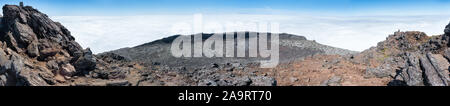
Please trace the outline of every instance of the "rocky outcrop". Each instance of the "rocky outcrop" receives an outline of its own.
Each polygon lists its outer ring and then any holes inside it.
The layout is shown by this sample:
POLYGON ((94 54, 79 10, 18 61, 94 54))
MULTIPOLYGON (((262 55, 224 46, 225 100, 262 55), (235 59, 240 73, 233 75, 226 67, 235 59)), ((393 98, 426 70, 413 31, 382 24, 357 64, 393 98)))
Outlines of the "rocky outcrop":
MULTIPOLYGON (((448 48, 449 43, 449 39, 448 28, 449 24, 444 31, 445 34, 437 36, 427 36, 422 32, 413 31, 405 32, 397 32, 393 35, 389 36, 386 41, 380 42, 376 48, 373 48, 380 51, 373 53, 373 49, 365 51, 366 52, 371 52, 372 59, 377 57, 379 63, 380 61, 383 62, 376 67, 378 68, 368 68, 369 74, 373 74, 378 77, 384 76, 385 77, 391 77, 394 79, 391 84, 399 85, 418 86, 448 86, 449 78, 449 68, 450 64, 449 62, 450 48, 448 48), (387 65, 391 65, 386 68, 387 65), (378 59, 380 57, 384 58, 378 59), (389 71, 391 73, 389 76, 389 71), (382 74, 386 72, 388 73, 382 74)), ((361 55, 367 55, 367 53, 361 55)), ((369 61, 371 59, 366 59, 369 61)))
POLYGON ((97 61, 95 57, 93 55, 90 49, 88 48, 84 50, 83 51, 83 55, 81 55, 76 61, 75 59, 74 65, 77 70, 79 70, 79 73, 84 74, 88 74, 89 72, 90 71, 95 69, 97 61))
POLYGON ((29 6, 4 5, 3 10, 3 16, 0 24, 2 27, 0 33, 0 67, 1 65, 0 82, 1 85, 34 86, 41 86, 54 85, 72 77, 77 73, 93 70, 96 64, 95 59, 89 49, 85 50, 75 41, 75 39, 67 29, 59 23, 51 20, 48 16, 29 6))
POLYGON ((410 86, 425 86, 423 85, 432 86, 448 86, 449 76, 448 71, 449 65, 450 67, 448 60, 443 57, 443 56, 439 54, 425 53, 427 54, 411 53, 407 53, 406 56, 406 61, 407 61, 401 73, 399 73, 401 77, 406 84, 410 86))
POLYGON ((424 80, 426 85, 437 86, 448 86, 448 67, 449 69, 448 61, 446 60, 441 60, 443 59, 442 55, 436 54, 438 55, 430 54, 432 53, 427 53, 425 58, 423 55, 420 59, 421 65, 424 72, 424 80))
POLYGON ((419 54, 415 53, 406 53, 406 63, 404 67, 404 68, 400 74, 401 78, 404 80, 407 85, 412 86, 422 86, 424 85, 423 75, 422 75, 423 73, 421 68, 419 64, 420 64, 419 58, 419 54))

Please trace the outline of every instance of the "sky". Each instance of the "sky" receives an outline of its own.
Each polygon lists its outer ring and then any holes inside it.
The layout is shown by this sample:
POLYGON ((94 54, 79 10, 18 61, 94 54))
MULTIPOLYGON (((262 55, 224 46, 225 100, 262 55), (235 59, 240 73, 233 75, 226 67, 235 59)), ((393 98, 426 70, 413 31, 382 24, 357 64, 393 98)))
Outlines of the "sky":
POLYGON ((355 15, 362 14, 416 14, 435 14, 450 13, 447 11, 450 7, 450 0, 0 0, 2 4, 17 4, 18 1, 23 1, 27 4, 38 8, 46 13, 59 16, 64 15, 121 15, 166 14, 182 14, 205 13, 234 13, 257 14, 269 14, 292 13, 308 13, 315 14, 319 13, 326 14, 351 14, 355 15))
MULTIPOLYGON (((234 23, 244 23, 234 29, 225 29, 220 31, 244 31, 253 30, 247 24, 266 22, 275 22, 280 24, 280 31, 304 36, 311 40, 315 40, 320 43, 333 46, 356 51, 362 51, 375 45, 397 30, 407 31, 412 30, 422 31, 430 35, 435 35, 442 34, 444 28, 450 21, 450 0, 0 0, 0 5, 9 4, 18 4, 19 1, 24 1, 25 5, 30 5, 44 13, 48 14, 53 20, 60 22, 70 30, 77 41, 84 47, 90 47, 95 53, 99 53, 120 48, 135 46, 173 35, 171 28, 180 23, 185 23, 192 24, 193 18, 195 14, 201 14, 203 23, 217 23, 221 24, 234 23)), ((190 34, 194 32, 186 32, 185 34, 190 34)))

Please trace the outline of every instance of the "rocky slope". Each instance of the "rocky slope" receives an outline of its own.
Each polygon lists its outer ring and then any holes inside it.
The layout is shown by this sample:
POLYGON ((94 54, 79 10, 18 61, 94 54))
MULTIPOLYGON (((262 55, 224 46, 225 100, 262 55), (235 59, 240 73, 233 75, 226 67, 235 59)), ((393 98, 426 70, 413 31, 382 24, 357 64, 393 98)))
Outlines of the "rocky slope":
MULTIPOLYGON (((59 23, 51 20, 48 16, 29 6, 6 5, 2 8, 4 17, 1 17, 0 44, 0 86, 38 86, 61 85, 131 85, 130 81, 126 79, 130 71, 137 71, 132 63, 122 64, 109 63, 97 58, 89 49, 83 49, 75 40, 69 31, 59 23), (86 79, 79 81, 77 79, 86 79)), ((113 58, 111 57, 103 57, 106 58, 113 58)))
POLYGON ((393 35, 389 36, 386 41, 380 43, 377 47, 367 51, 377 51, 378 54, 374 55, 384 55, 384 58, 378 60, 381 64, 375 67, 368 70, 367 69, 368 73, 372 73, 379 76, 386 76, 389 74, 394 80, 389 84, 396 85, 421 86, 448 86, 449 78, 449 65, 450 48, 448 48, 450 35, 449 31, 448 31, 450 24, 444 30, 445 34, 441 35, 432 36, 428 36, 424 33, 415 31, 403 32, 397 32, 393 35))
POLYGON ((391 35, 384 41, 379 43, 377 46, 363 52, 356 56, 355 57, 357 62, 364 63, 369 65, 365 72, 365 76, 382 78, 383 77, 389 77, 393 80, 387 84, 395 86, 399 85, 416 86, 448 86, 449 78, 449 56, 450 48, 448 48, 449 42, 449 23, 444 30, 445 34, 433 36, 427 36, 424 32, 412 31, 402 32, 398 31, 391 35))

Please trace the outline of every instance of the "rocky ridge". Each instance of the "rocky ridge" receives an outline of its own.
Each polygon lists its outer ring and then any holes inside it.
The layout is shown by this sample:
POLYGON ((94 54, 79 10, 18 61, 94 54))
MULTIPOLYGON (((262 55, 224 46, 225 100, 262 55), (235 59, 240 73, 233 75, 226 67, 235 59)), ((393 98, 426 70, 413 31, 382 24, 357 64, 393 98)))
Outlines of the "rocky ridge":
POLYGON ((124 82, 116 82, 116 80, 124 79, 121 75, 136 68, 125 66, 112 67, 117 64, 111 64, 99 59, 91 52, 89 48, 83 49, 75 40, 68 29, 67 29, 59 23, 51 20, 48 16, 29 6, 6 5, 2 8, 4 17, 1 17, 0 44, 0 86, 39 86, 62 85, 76 85, 76 79, 83 78, 91 78, 97 80, 94 82, 103 83, 106 85, 126 85, 131 83, 124 84, 124 82), (108 77, 102 76, 103 73, 108 73, 108 77), (108 72, 120 74, 117 76, 108 72))
POLYGON ((449 40, 450 36, 449 29, 450 23, 444 30, 445 34, 432 36, 427 36, 424 32, 414 31, 409 31, 403 32, 399 31, 387 37, 385 41, 380 42, 377 46, 364 51, 354 56, 353 62, 368 65, 364 73, 364 77, 369 78, 393 78, 387 85, 394 86, 448 86, 449 81, 450 55, 449 40))

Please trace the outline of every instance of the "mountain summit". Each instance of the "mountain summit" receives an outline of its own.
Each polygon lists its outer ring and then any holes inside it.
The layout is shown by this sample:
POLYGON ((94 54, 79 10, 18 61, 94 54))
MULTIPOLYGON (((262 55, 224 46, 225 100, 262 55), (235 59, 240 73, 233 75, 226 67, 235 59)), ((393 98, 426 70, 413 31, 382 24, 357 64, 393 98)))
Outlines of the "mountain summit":
MULTIPOLYGON (((266 58, 250 58, 248 55, 249 47, 248 41, 250 38, 249 34, 252 33, 256 35, 261 34, 257 32, 231 32, 236 39, 238 36, 245 36, 246 40, 246 47, 240 47, 236 46, 237 40, 235 42, 235 48, 243 48, 247 51, 245 57, 217 57, 209 58, 205 57, 195 58, 177 58, 173 56, 170 51, 172 42, 178 37, 183 36, 195 37, 196 36, 202 36, 203 41, 216 34, 213 33, 209 34, 204 33, 200 34, 188 35, 176 35, 159 40, 148 43, 134 47, 130 48, 125 48, 117 50, 112 51, 109 53, 115 53, 123 56, 129 59, 146 63, 151 64, 155 63, 163 65, 167 65, 173 67, 184 66, 188 68, 193 68, 200 67, 214 63, 222 64, 229 63, 240 63, 242 64, 255 63, 266 58), (237 34, 242 33, 244 34, 237 34)), ((349 55, 358 53, 358 52, 342 49, 320 44, 314 41, 308 40, 305 37, 301 36, 284 33, 280 33, 279 36, 280 45, 279 50, 280 58, 280 62, 284 63, 302 59, 308 56, 319 55, 349 55)), ((268 33, 266 34, 270 35, 273 33, 268 33)), ((195 45, 195 42, 191 43, 195 45)))

